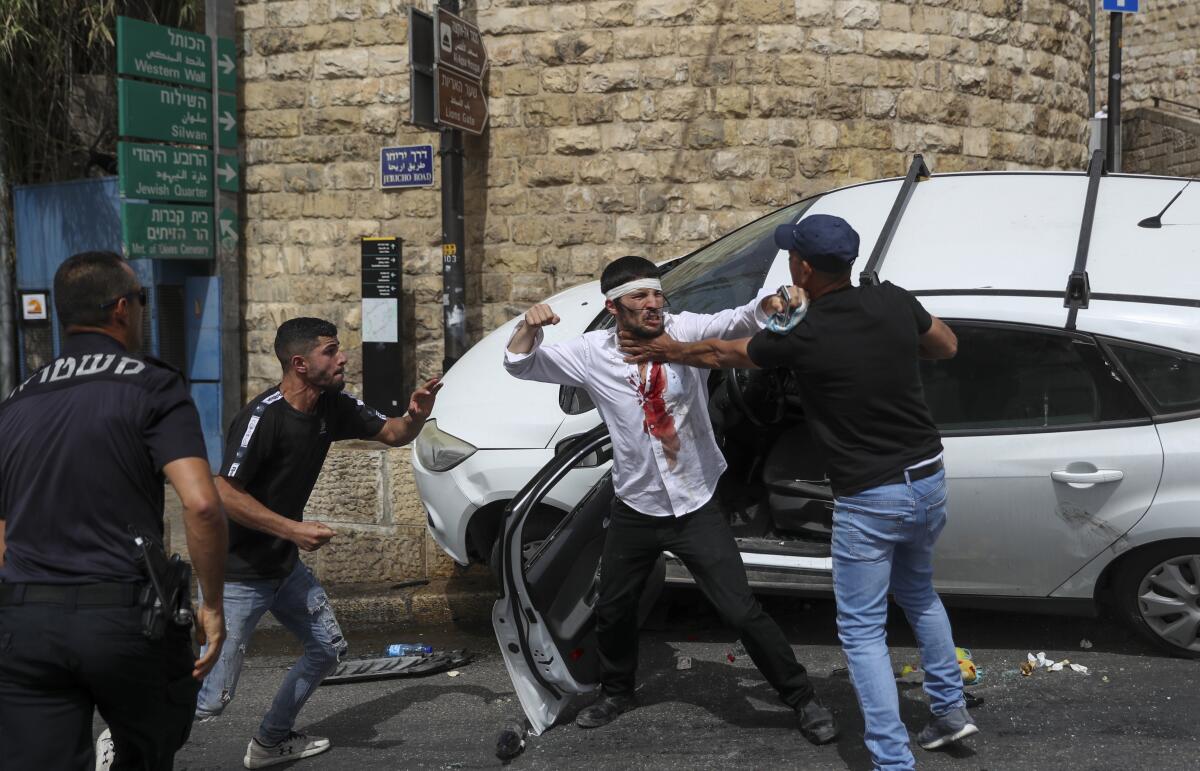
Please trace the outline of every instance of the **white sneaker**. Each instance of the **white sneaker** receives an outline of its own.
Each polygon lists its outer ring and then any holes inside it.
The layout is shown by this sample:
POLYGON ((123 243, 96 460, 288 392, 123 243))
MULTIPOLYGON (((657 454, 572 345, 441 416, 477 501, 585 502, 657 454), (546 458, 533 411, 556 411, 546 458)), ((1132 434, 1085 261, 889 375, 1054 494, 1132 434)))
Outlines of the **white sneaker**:
POLYGON ((95 747, 95 771, 109 771, 114 761, 114 743, 112 738, 110 729, 106 728, 97 739, 95 747))
POLYGON ((252 738, 248 746, 243 762, 246 769, 255 769, 290 762, 322 753, 331 748, 331 742, 326 738, 307 735, 293 731, 286 739, 274 745, 269 746, 261 744, 256 738, 252 738))

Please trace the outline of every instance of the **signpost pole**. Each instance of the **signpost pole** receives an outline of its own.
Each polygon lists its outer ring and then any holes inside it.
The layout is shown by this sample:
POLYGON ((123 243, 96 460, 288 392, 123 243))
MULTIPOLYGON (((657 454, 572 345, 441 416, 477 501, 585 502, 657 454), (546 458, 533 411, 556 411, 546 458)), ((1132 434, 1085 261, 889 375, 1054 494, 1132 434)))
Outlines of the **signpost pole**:
MULTIPOLYGON (((465 285, 465 248, 463 170, 463 138, 461 130, 442 128, 440 135, 442 225, 444 354, 442 371, 446 371, 466 352, 465 285)), ((459 13, 459 0, 439 0, 439 6, 452 13, 459 13)))
MULTIPOLYGON (((227 427, 242 406, 242 352, 244 348, 241 330, 241 292, 242 278, 238 229, 240 217, 238 192, 220 188, 218 175, 214 174, 214 234, 216 251, 215 274, 220 280, 221 428, 227 427)), ((205 0, 205 16, 206 32, 214 42, 219 38, 236 38, 234 0, 205 0)), ((222 62, 214 55, 212 85, 212 131, 214 137, 219 137, 222 129, 218 81, 222 62)), ((218 148, 214 148, 214 159, 220 160, 218 148)))
POLYGON ((1121 98, 1122 38, 1124 12, 1111 12, 1110 18, 1108 109, 1106 147, 1106 168, 1111 173, 1120 171, 1121 162, 1120 151, 1121 98))

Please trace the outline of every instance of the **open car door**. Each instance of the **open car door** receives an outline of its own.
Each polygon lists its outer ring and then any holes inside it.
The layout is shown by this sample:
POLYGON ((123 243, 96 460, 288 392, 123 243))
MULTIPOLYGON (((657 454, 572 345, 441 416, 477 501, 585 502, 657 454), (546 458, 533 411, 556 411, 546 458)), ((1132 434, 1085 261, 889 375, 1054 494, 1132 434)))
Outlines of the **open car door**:
MULTIPOLYGON (((594 610, 599 594, 600 561, 613 494, 611 475, 605 474, 546 539, 532 548, 521 538, 527 516, 572 468, 594 467, 611 462, 611 444, 606 427, 600 424, 566 447, 515 496, 505 513, 500 563, 501 593, 493 608, 493 625, 506 667, 534 735, 553 725, 574 694, 588 693, 597 687, 599 676, 594 610)), ((640 619, 645 617, 662 588, 666 563, 661 557, 643 593, 640 619)))

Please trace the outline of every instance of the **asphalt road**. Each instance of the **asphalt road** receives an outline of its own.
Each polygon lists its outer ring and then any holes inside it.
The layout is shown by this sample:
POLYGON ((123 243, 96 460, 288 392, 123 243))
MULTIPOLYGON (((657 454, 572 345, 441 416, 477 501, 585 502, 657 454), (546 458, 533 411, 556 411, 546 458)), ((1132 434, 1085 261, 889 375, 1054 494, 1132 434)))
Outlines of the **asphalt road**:
MULTIPOLYGON (((1186 769, 1200 764, 1195 715, 1200 714, 1199 662, 1163 657, 1114 623, 1098 620, 951 610, 957 643, 972 649, 983 679, 968 690, 985 701, 973 711, 982 733, 947 753, 916 750, 919 767, 933 769, 1186 769), (1017 670, 1029 651, 1088 665, 1092 674, 1040 671, 1026 678, 1017 670)), ((862 738, 862 723, 836 638, 833 603, 767 597, 764 604, 780 622, 822 696, 839 717, 844 731, 837 743, 817 749, 795 731, 793 717, 696 594, 676 591, 642 636, 639 696, 643 706, 605 727, 586 732, 567 722, 528 740, 525 752, 508 764, 515 768, 743 768, 870 769, 862 738), (675 669, 680 655, 692 657, 691 669, 675 669)), ((521 712, 488 626, 346 630, 354 656, 382 650, 388 642, 426 642, 439 649, 468 647, 476 657, 453 678, 446 673, 320 688, 303 712, 297 729, 332 738, 333 750, 282 768, 327 769, 484 768, 501 766, 494 753, 498 732, 521 712)), ((238 769, 247 743, 298 648, 281 630, 264 630, 253 643, 237 697, 219 719, 194 726, 191 741, 176 757, 176 769, 238 769)), ((918 660, 913 640, 900 612, 894 610, 889 633, 896 667, 918 660)), ((928 715, 920 686, 902 686, 902 714, 911 731, 919 730, 928 715)))

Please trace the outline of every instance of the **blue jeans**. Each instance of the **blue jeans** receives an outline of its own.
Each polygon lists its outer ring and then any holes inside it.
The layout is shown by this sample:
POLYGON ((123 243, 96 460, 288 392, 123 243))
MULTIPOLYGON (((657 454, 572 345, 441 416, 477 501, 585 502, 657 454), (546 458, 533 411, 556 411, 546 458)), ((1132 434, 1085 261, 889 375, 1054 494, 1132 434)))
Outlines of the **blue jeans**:
POLYGON ((319 684, 336 666, 347 645, 324 590, 309 569, 299 561, 292 573, 284 579, 235 582, 226 582, 224 586, 224 611, 227 629, 227 637, 218 661, 205 679, 197 701, 196 718, 203 719, 218 716, 234 697, 247 646, 259 620, 267 610, 304 645, 304 653, 288 672, 257 732, 257 737, 263 744, 274 744, 287 738, 294 726, 298 713, 319 684))
POLYGON ((913 769, 915 764, 905 726, 900 720, 898 692, 886 640, 887 596, 890 589, 916 635, 925 676, 923 684, 935 716, 965 705, 949 620, 932 584, 932 558, 934 545, 945 524, 947 493, 943 470, 924 479, 872 488, 851 496, 835 498, 833 521, 832 553, 838 629, 865 724, 865 740, 877 769, 913 769))

